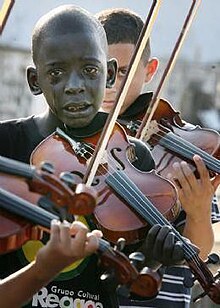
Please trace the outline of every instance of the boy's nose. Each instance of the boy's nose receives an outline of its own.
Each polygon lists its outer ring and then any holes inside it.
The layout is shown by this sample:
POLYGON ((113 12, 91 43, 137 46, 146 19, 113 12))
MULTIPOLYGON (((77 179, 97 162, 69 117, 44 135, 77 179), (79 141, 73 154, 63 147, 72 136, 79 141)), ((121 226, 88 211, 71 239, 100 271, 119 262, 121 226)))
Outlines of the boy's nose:
POLYGON ((66 84, 65 89, 65 93, 68 94, 77 94, 83 92, 85 90, 84 81, 76 74, 72 74, 69 79, 67 83, 66 84))

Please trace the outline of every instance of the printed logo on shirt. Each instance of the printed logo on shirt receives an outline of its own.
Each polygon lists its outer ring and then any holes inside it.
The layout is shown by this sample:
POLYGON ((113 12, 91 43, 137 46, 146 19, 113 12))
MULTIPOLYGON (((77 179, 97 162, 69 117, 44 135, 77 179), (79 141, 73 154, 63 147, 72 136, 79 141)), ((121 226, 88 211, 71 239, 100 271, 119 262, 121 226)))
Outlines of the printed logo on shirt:
POLYGON ((81 290, 76 291, 70 290, 66 290, 55 287, 57 286, 52 286, 49 291, 45 286, 37 293, 33 296, 32 303, 32 307, 42 307, 47 308, 51 307, 72 308, 103 308, 103 304, 99 300, 99 295, 95 294, 91 294, 90 292, 81 290))

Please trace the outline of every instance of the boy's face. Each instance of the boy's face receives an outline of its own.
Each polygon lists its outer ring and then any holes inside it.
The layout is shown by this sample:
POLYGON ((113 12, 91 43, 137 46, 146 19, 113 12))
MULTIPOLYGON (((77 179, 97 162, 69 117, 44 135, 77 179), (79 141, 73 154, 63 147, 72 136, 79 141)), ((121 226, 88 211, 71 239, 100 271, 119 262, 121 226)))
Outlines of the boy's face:
POLYGON ((101 45, 98 35, 92 31, 83 31, 76 33, 68 33, 64 35, 56 35, 48 37, 41 43, 40 48, 37 54, 37 79, 40 87, 45 97, 51 111, 58 119, 70 127, 75 128, 83 127, 89 124, 96 114, 103 99, 106 84, 107 66, 107 60, 105 51, 101 45))
MULTIPOLYGON (((108 45, 108 52, 109 58, 116 58, 118 62, 118 69, 116 81, 114 87, 110 89, 106 89, 106 92, 104 100, 102 104, 101 109, 106 112, 110 112, 110 111, 115 103, 116 96, 120 88, 120 86, 125 76, 133 53, 135 48, 135 45, 128 43, 119 43, 115 44, 108 45)), ((128 92, 123 105, 120 111, 120 114, 124 113, 127 109, 137 98, 141 93, 144 83, 149 81, 152 77, 155 71, 157 66, 157 61, 156 66, 154 71, 152 72, 151 61, 146 64, 141 60, 138 66, 134 77, 129 88, 128 92)))

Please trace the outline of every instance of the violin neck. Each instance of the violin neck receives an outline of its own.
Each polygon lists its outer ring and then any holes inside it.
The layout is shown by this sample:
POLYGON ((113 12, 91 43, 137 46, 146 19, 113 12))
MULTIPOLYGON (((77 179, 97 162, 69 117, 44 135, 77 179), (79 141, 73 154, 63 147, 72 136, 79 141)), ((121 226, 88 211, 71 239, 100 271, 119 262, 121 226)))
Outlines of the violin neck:
MULTIPOLYGON (((190 142, 186 140, 175 134, 168 129, 157 123, 157 129, 149 138, 149 131, 147 131, 145 135, 142 136, 142 141, 151 144, 153 147, 155 144, 155 142, 171 152, 180 155, 184 159, 191 160, 189 161, 193 162, 193 156, 196 154, 200 156, 203 160, 209 170, 217 174, 220 174, 220 161, 205 151, 194 145, 190 142)), ((127 122, 127 120, 123 120, 119 119, 118 121, 130 131, 133 136, 136 133, 138 128, 140 125, 140 120, 127 122)))
POLYGON ((142 136, 142 141, 151 145, 154 147, 155 143, 160 145, 171 152, 176 154, 185 159, 193 163, 193 156, 196 154, 200 156, 203 160, 207 168, 211 171, 217 174, 220 174, 220 161, 205 151, 186 140, 176 134, 172 132, 167 128, 159 124, 155 121, 152 121, 149 130, 147 130, 145 135, 142 136))
POLYGON ((105 252, 106 251, 112 251, 112 248, 109 242, 101 238, 98 239, 99 243, 98 252, 101 254, 105 252))
POLYGON ((0 189, 0 208, 12 213, 13 214, 18 215, 37 225, 41 226, 47 229, 50 229, 50 224, 52 219, 60 220, 59 219, 59 217, 33 204, 7 191, 1 188, 0 189))
POLYGON ((186 140, 183 139, 177 135, 171 132, 159 139, 159 144, 168 149, 180 155, 184 158, 193 161, 193 157, 196 153, 197 154, 203 159, 206 166, 209 170, 214 172, 215 173, 220 174, 220 164, 219 160, 214 157, 186 140))
POLYGON ((0 157, 0 172, 13 175, 24 177, 28 179, 32 179, 35 173, 35 168, 30 166, 27 164, 20 162, 1 156, 0 157))

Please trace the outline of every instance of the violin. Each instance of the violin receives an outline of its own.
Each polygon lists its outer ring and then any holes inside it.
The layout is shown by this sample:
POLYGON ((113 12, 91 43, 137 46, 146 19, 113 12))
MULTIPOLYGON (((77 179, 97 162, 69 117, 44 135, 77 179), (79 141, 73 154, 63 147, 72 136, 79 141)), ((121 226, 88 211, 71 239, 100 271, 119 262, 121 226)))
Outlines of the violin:
MULTIPOLYGON (((98 189, 99 199, 106 202, 103 206, 99 205, 95 210, 94 215, 96 222, 103 232, 105 237, 109 234, 110 241, 115 242, 119 236, 118 229, 128 243, 134 243, 141 239, 139 230, 146 233, 144 228, 147 221, 151 225, 157 223, 164 225, 170 225, 177 239, 181 241, 184 249, 186 259, 195 276, 199 281, 207 294, 217 303, 220 303, 220 282, 213 276, 194 250, 171 225, 169 221, 154 207, 161 195, 161 191, 164 191, 162 204, 166 202, 165 198, 172 196, 164 190, 162 185, 159 186, 160 192, 154 190, 157 184, 152 185, 150 196, 146 197, 146 188, 143 183, 151 183, 145 178, 141 180, 141 173, 134 169, 128 161, 127 156, 131 156, 134 160, 135 158, 122 129, 115 122, 118 116, 117 111, 120 110, 123 100, 123 89, 118 95, 117 103, 111 114, 111 120, 108 120, 100 137, 97 145, 94 151, 94 142, 89 138, 81 142, 74 140, 61 131, 57 130, 57 132, 46 139, 49 142, 42 142, 33 153, 31 162, 35 165, 39 163, 39 158, 44 159, 56 153, 55 161, 56 167, 61 163, 61 154, 67 153, 64 160, 62 156, 62 164, 69 162, 71 169, 65 167, 72 172, 89 185, 92 185, 98 189), (106 204, 112 196, 111 205, 106 204), (64 140, 57 140, 61 135, 64 140), (122 202, 121 211, 118 205, 122 202), (57 146, 55 150, 53 147, 55 142, 57 146), (155 197, 154 203, 150 200, 155 197), (132 218, 129 221, 125 216, 132 218), (145 224, 140 225, 139 221, 145 224), (86 164, 89 166, 85 169, 86 164)), ((126 82, 131 71, 129 67, 123 87, 125 90, 127 85, 126 82)), ((169 191, 173 190, 175 192, 174 186, 169 191)), ((176 203, 176 199, 171 197, 176 203)))
MULTIPOLYGON (((105 238, 112 243, 116 243, 120 237, 123 237, 128 245, 136 243, 144 239, 149 228, 147 206, 145 203, 152 202, 170 221, 174 221, 179 212, 179 206, 177 202, 177 196, 175 188, 172 183, 157 175, 154 171, 148 172, 143 172, 136 169, 130 162, 127 157, 128 155, 131 161, 136 159, 133 146, 129 142, 123 128, 116 124, 108 144, 105 155, 99 167, 91 187, 96 189, 98 196, 97 206, 94 208, 93 216, 97 225, 101 230, 105 238), (133 202, 133 195, 136 189, 134 185, 138 187, 143 191, 144 197, 142 202, 133 202), (129 195, 129 200, 125 201, 121 193, 129 195), (126 183, 126 188, 123 192, 123 190, 126 183)), ((80 141, 70 137, 59 128, 55 132, 40 143, 32 152, 30 162, 38 168, 40 161, 50 159, 54 166, 57 173, 67 170, 73 174, 76 181, 81 182, 85 173, 99 137, 99 132, 93 136, 87 137, 80 141)))
MULTIPOLYGON (((8 234, 16 233, 16 227, 20 227, 21 223, 27 222, 35 225, 35 237, 32 239, 37 239, 37 228, 50 233, 50 223, 52 219, 60 220, 60 217, 34 205, 31 203, 19 197, 12 193, 0 188, 0 254, 10 251, 12 241, 9 238, 8 234), (15 223, 20 220, 19 226, 15 223)), ((113 272, 118 285, 124 285, 129 289, 129 293, 133 293, 142 297, 152 297, 157 295, 161 282, 161 278, 158 273, 146 268, 140 273, 133 264, 132 260, 129 260, 115 245, 114 250, 109 243, 103 239, 99 239, 99 246, 98 251, 100 262, 100 266, 106 271, 113 272)), ((29 240, 28 236, 26 236, 25 241, 29 240)), ((21 246, 23 243, 19 242, 21 246)))
MULTIPOLYGON (((186 240, 182 237, 165 216, 170 218, 174 218, 173 214, 175 210, 176 202, 176 194, 171 183, 156 175, 154 171, 149 173, 143 173, 134 168, 127 160, 126 150, 128 149, 128 142, 124 130, 116 123, 114 132, 109 141, 107 152, 98 169, 92 185, 98 192, 98 199, 97 206, 94 211, 94 221, 102 231, 105 238, 109 241, 115 243, 120 237, 124 237, 128 244, 135 243, 144 238, 147 231, 146 223, 151 226, 156 224, 165 225, 169 225, 177 240, 181 242, 184 251, 185 259, 195 277, 200 283, 204 290, 204 294, 206 294, 216 303, 220 304, 220 283, 218 276, 214 277, 205 263, 199 258, 198 254, 186 240), (164 208, 172 200, 173 208, 164 208), (160 211, 163 206, 164 212, 160 211), (111 165, 114 161, 114 167, 111 165), (161 201, 160 207, 158 201, 161 201)), ((94 150, 94 136, 87 137, 83 142, 77 141, 71 138, 61 130, 57 128, 57 131, 47 138, 32 152, 31 159, 31 163, 37 166, 42 159, 46 160, 50 157, 57 171, 61 172, 63 168, 78 176, 80 181, 83 177, 86 168, 86 164, 91 157, 94 150)))
POLYGON ((219 146, 220 142, 218 133, 212 130, 206 129, 202 129, 198 126, 194 126, 186 123, 180 118, 179 113, 174 110, 167 101, 160 98, 160 95, 165 84, 173 68, 181 47, 192 22, 201 3, 201 0, 193 0, 188 13, 184 21, 182 28, 167 64, 156 89, 148 105, 146 112, 141 117, 141 122, 136 119, 129 124, 124 123, 128 130, 131 128, 136 132, 135 137, 151 145, 152 147, 152 154, 156 162, 156 169, 159 174, 166 176, 169 172, 173 162, 184 159, 194 166, 192 157, 196 154, 200 155, 203 159, 207 167, 211 172, 211 176, 216 173, 219 174, 220 169, 220 165, 218 161, 219 155, 219 146))
MULTIPOLYGON (((220 138, 219 133, 211 129, 203 128, 189 124, 182 120, 179 112, 173 109, 169 102, 163 99, 160 99, 159 103, 152 117, 152 119, 147 129, 142 136, 141 140, 150 146, 152 155, 155 162, 157 172, 162 176, 166 177, 168 173, 172 173, 172 166, 174 162, 179 162, 184 159, 186 161, 191 165, 192 170, 196 171, 193 157, 196 153, 203 159, 209 171, 211 176, 220 173, 220 164, 219 160, 220 156, 220 138)), ((135 119, 131 120, 123 119, 118 119, 119 123, 123 125, 129 135, 135 136, 140 126, 144 114, 140 113, 135 119)))
MULTIPOLYGON (((72 177, 68 173, 64 173, 60 176, 63 180, 51 173, 52 169, 52 165, 47 163, 43 165, 38 169, 29 165, 4 157, 0 156, 0 188, 14 193, 17 196, 25 199, 25 201, 33 204, 38 205, 38 212, 41 210, 46 210, 64 219, 72 219, 72 215, 87 215, 92 213, 96 204, 96 192, 91 188, 86 187, 82 184, 76 185, 73 181, 72 177), (71 184, 72 189, 64 182, 71 184)), ((0 217, 1 233, 0 253, 15 250, 22 246, 27 240, 34 240, 42 238, 42 230, 29 223, 29 220, 32 221, 34 208, 31 208, 28 217, 28 221, 21 219, 6 212, 2 213, 0 217)))

